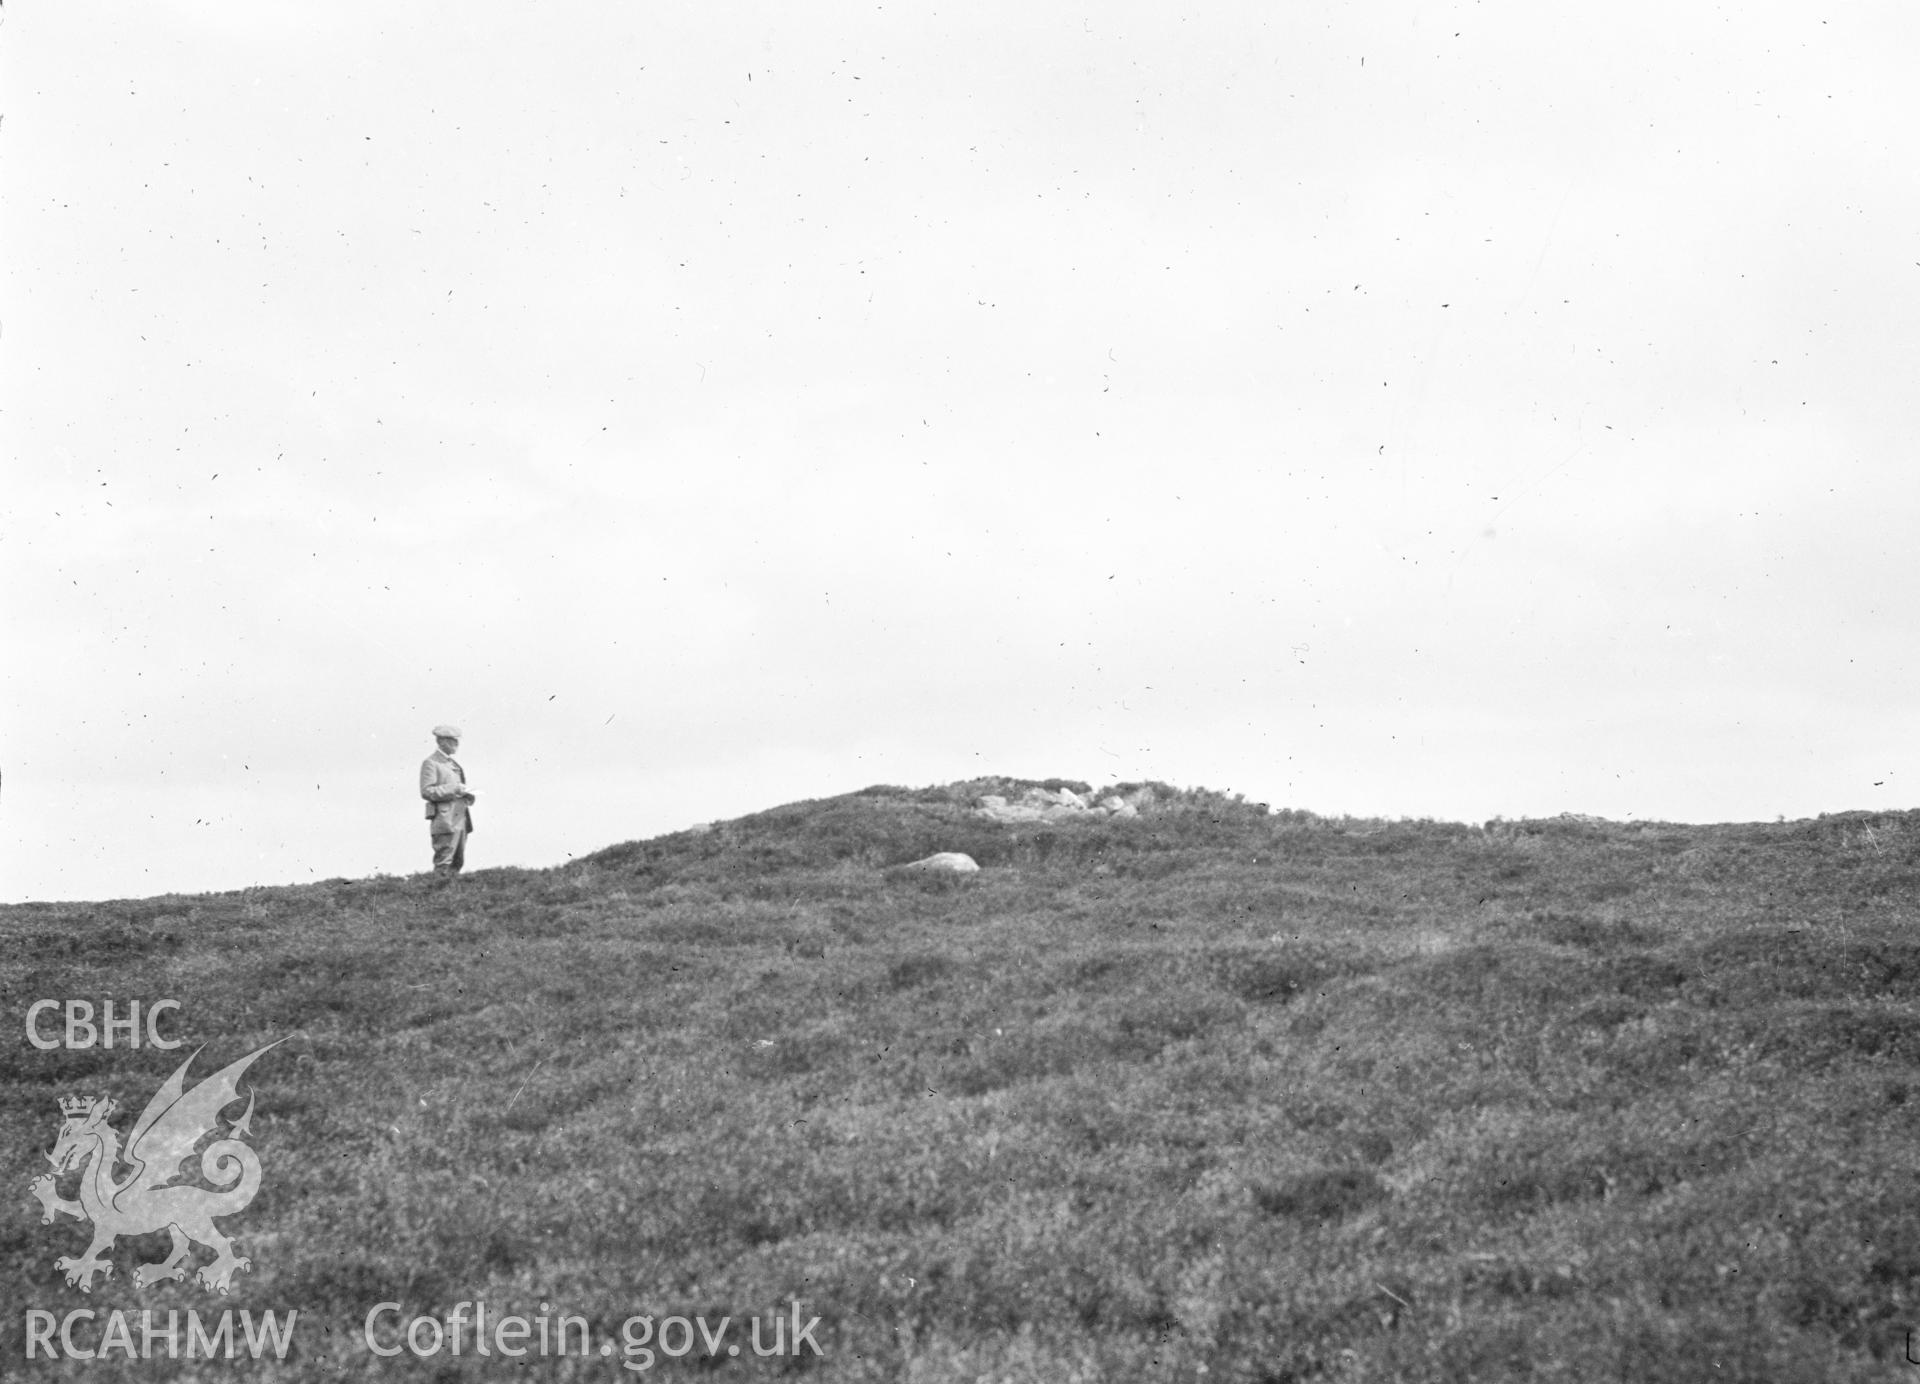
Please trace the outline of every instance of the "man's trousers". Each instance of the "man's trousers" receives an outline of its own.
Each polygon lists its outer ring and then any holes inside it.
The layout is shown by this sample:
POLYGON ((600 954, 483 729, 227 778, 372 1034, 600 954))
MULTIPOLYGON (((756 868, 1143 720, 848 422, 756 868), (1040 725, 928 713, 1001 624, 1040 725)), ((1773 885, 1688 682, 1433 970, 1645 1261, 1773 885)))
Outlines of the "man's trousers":
POLYGON ((442 830, 450 824, 439 816, 432 821, 433 870, 437 875, 452 875, 460 872, 464 865, 464 850, 467 834, 464 819, 453 831, 442 830))

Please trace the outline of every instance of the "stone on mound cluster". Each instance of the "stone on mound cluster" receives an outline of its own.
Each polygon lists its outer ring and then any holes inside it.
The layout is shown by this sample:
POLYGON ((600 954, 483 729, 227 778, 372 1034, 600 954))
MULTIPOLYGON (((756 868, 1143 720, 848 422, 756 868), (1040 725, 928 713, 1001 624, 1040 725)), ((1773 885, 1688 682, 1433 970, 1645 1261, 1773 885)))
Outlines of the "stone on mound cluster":
POLYGON ((1031 786, 1014 802, 1001 795, 983 795, 975 811, 978 815, 1002 822, 1046 822, 1091 816, 1129 818, 1139 816, 1137 805, 1111 793, 1097 802, 1068 789, 1052 790, 1031 786))

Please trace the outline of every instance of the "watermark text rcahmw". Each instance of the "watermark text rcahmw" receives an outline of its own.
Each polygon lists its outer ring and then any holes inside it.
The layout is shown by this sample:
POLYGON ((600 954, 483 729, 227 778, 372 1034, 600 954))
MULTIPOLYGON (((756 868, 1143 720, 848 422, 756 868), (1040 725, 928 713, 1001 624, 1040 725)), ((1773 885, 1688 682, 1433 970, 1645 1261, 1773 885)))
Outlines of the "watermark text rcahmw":
POLYGON ((221 1311, 211 1332, 197 1309, 166 1311, 164 1325, 157 1324, 158 1313, 150 1309, 131 1314, 118 1308, 102 1315, 89 1308, 76 1308, 61 1317, 45 1309, 28 1309, 25 1314, 25 1358, 103 1360, 119 1354, 128 1359, 174 1358, 235 1359, 239 1353, 260 1360, 270 1346, 275 1359, 284 1359, 292 1342, 298 1311, 286 1311, 283 1321, 271 1310, 256 1315, 248 1309, 221 1311), (241 1329, 234 1329, 237 1314, 241 1329))

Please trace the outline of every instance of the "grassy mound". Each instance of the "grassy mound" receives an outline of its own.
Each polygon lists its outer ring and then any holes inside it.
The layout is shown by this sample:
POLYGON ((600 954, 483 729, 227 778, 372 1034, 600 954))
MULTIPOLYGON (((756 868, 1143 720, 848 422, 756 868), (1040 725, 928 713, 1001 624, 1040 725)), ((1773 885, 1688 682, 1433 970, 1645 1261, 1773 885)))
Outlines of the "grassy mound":
MULTIPOLYGON (((603 851, 556 871, 484 870, 445 889, 393 878, 132 902, 0 908, 0 973, 17 1036, 0 1077, 0 1181, 19 1193, 0 1230, 6 1299, 29 1308, 221 1308, 189 1283, 132 1289, 130 1264, 164 1257, 164 1235, 119 1247, 116 1274, 83 1300, 50 1267, 85 1244, 74 1221, 44 1228, 24 1189, 54 1141, 58 1096, 105 1091, 135 1111, 195 1043, 209 1043, 195 1074, 292 1033, 252 1074, 263 1191, 228 1228, 255 1266, 237 1278, 233 1305, 299 1310, 298 1360, 246 1367, 253 1377, 485 1379, 515 1368, 496 1358, 374 1359, 359 1334, 376 1302, 443 1319, 462 1300, 531 1317, 546 1302, 614 1343, 631 1315, 748 1319, 800 1302, 821 1320, 818 1357, 655 1357, 651 1370, 875 1380, 1302 1380, 1886 1379, 1920 1317, 1920 939, 1912 934, 1920 815, 1854 814, 1791 824, 1699 827, 1551 820, 1468 826, 1325 819, 1154 785, 1139 819, 1006 825, 972 813, 978 795, 1026 785, 984 780, 918 792, 882 787, 603 851), (35 998, 178 999, 185 1050, 34 1050, 17 1025, 35 998), (977 877, 904 877, 886 868, 943 849, 975 857, 977 877)), ((545 1378, 622 1378, 618 1358, 525 1360, 545 1378)), ((0 1323, 0 1359, 24 1359, 18 1309, 0 1323)), ((145 1361, 127 1377, 189 1378, 187 1362, 145 1361)))

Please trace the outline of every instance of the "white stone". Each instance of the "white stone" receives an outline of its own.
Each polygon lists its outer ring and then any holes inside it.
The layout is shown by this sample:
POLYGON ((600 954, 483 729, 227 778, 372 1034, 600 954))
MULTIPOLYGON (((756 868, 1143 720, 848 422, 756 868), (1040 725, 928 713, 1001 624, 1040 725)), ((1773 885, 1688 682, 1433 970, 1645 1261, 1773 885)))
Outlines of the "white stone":
POLYGON ((978 873, 980 867, 969 855, 956 852, 941 852, 910 863, 901 868, 960 874, 978 873))

